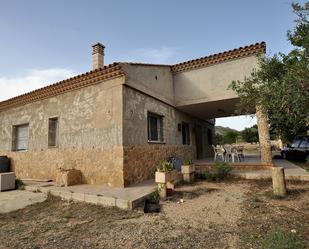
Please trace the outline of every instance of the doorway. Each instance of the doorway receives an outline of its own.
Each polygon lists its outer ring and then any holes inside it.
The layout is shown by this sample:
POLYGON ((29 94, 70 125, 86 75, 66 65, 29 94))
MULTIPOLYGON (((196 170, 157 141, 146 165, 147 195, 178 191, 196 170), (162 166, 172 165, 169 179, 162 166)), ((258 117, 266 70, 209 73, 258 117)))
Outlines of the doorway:
POLYGON ((203 157, 203 133, 202 126, 200 125, 196 125, 195 128, 195 135, 196 147, 197 159, 202 159, 203 157))

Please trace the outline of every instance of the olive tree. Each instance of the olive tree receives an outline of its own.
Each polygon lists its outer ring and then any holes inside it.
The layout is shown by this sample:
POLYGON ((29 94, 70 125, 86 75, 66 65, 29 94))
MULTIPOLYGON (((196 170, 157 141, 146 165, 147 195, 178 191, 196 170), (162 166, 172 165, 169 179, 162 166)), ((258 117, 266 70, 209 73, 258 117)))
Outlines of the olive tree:
POLYGON ((230 86, 240 97, 240 102, 238 106, 238 112, 242 113, 247 112, 251 113, 255 108, 257 104, 261 106, 267 111, 269 123, 273 132, 284 140, 289 141, 294 137, 305 132, 308 126, 309 108, 309 1, 303 5, 297 4, 292 4, 293 11, 297 16, 295 28, 287 32, 287 36, 293 48, 288 54, 280 53, 270 56, 263 56, 259 57, 259 66, 251 74, 242 81, 233 81, 230 86))

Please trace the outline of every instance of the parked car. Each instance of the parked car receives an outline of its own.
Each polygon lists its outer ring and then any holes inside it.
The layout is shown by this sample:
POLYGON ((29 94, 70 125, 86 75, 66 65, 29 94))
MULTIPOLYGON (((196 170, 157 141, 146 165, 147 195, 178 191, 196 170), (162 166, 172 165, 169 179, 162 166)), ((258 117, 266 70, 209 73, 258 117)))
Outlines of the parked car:
POLYGON ((287 145, 287 147, 283 148, 281 152, 282 158, 287 159, 291 159, 301 161, 305 161, 309 159, 309 137, 305 137, 297 139, 290 145, 287 145))

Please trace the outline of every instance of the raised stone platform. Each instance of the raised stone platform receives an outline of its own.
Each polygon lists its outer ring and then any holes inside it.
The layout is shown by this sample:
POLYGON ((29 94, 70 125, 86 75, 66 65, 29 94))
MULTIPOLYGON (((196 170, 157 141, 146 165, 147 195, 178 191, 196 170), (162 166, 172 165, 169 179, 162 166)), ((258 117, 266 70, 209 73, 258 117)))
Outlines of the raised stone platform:
POLYGON ((60 197, 66 200, 70 200, 84 202, 98 205, 109 206, 117 207, 123 209, 133 209, 143 202, 145 198, 151 194, 154 190, 156 186, 153 180, 149 180, 126 188, 122 188, 110 187, 98 185, 91 185, 85 184, 66 187, 59 187, 53 182, 24 181, 25 185, 25 189, 32 192, 40 192, 60 197))
MULTIPOLYGON (((271 179, 271 167, 283 167, 285 171, 285 176, 286 180, 309 181, 309 172, 298 166, 286 160, 282 159, 273 159, 273 165, 262 165, 259 157, 250 156, 252 157, 246 157, 245 161, 238 163, 231 163, 232 168, 231 175, 244 179, 260 180, 261 179, 271 179)), ((215 164, 212 158, 207 158, 203 160, 199 160, 195 162, 196 170, 198 172, 202 172, 214 166, 215 164)))

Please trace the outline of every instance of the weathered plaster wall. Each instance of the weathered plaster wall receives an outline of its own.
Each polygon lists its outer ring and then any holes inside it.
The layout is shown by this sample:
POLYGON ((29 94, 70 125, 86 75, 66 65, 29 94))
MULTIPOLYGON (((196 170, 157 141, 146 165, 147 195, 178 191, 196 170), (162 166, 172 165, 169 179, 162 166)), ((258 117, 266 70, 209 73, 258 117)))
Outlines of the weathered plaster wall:
POLYGON ((183 159, 196 158, 195 135, 193 131, 196 123, 199 122, 205 125, 205 123, 177 110, 171 106, 133 89, 128 87, 124 87, 124 129, 123 134, 124 156, 124 177, 125 185, 128 185, 134 182, 138 182, 153 177, 159 161, 167 158, 174 154, 178 155, 183 159), (163 119, 163 129, 164 143, 148 143, 147 120, 147 115, 148 111, 164 116, 163 119), (177 126, 183 121, 190 124, 190 131, 191 145, 182 145, 182 135, 177 126))
POLYGON ((230 83, 234 80, 242 80, 251 73, 253 68, 257 68, 258 63, 257 56, 251 56, 242 58, 206 67, 175 74, 174 76, 175 98, 175 102, 176 106, 180 106, 227 99, 237 98, 236 93, 231 90, 227 90, 230 83))
POLYGON ((126 80, 125 84, 156 98, 171 105, 174 105, 174 97, 173 76, 170 67, 166 66, 160 66, 133 64, 124 64, 123 69, 126 74, 126 80))
POLYGON ((98 183, 116 186, 123 186, 123 149, 122 151, 123 109, 123 97, 122 85, 125 79, 121 77, 57 96, 0 112, 0 154, 6 154, 13 158, 13 167, 18 177, 24 178, 24 177, 53 179, 53 172, 58 167, 69 168, 73 167, 81 170, 84 176, 84 182, 89 183, 98 183), (29 143, 27 152, 11 152, 12 140, 12 127, 15 125, 29 123, 29 143), (56 148, 48 148, 47 144, 48 130, 48 119, 51 117, 59 117, 59 146, 56 148))

